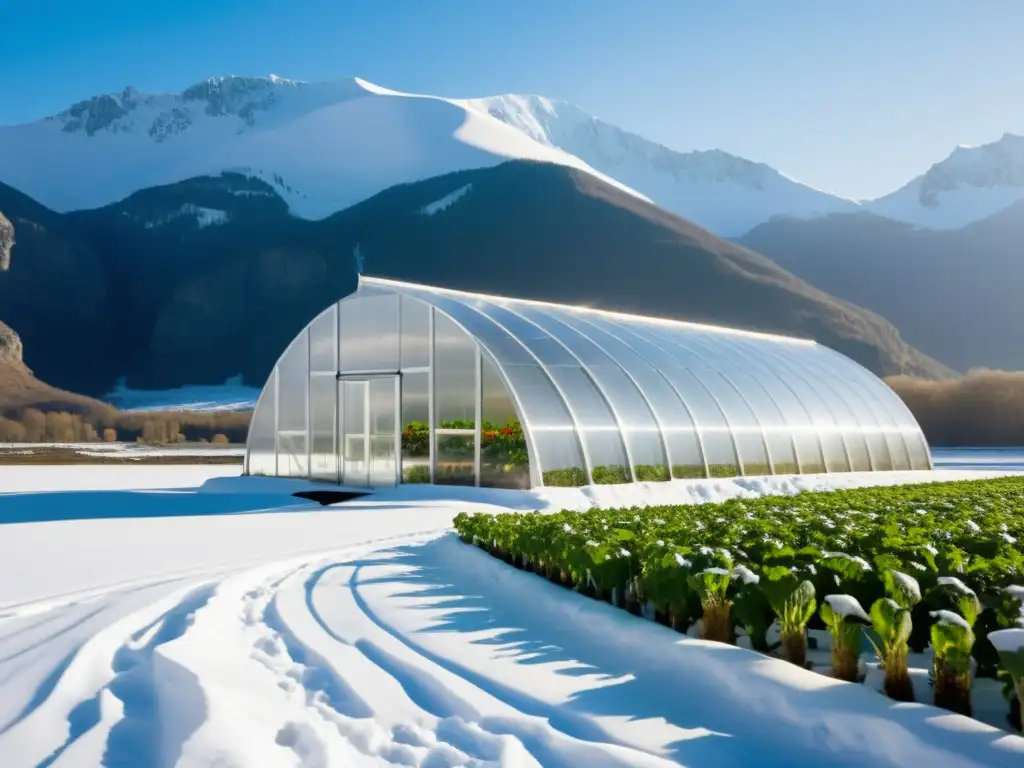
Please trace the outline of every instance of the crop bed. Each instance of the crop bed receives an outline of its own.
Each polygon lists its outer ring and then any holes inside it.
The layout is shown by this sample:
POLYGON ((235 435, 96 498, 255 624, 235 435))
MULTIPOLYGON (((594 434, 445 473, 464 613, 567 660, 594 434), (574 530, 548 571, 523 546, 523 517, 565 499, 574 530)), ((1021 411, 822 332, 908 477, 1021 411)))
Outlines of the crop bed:
POLYGON ((567 511, 551 514, 459 514, 454 523, 459 536, 513 565, 685 632, 697 621, 703 638, 735 643, 739 634, 752 647, 806 666, 807 630, 829 629, 833 646, 831 674, 847 680, 864 679, 858 664, 862 647, 875 650, 886 673, 885 692, 897 700, 914 698, 906 671, 906 656, 932 648, 936 665, 931 672, 938 705, 970 715, 971 676, 1005 678, 1013 725, 1019 726, 1019 693, 1024 686, 1024 650, 1008 647, 1006 637, 1020 638, 1024 585, 1024 478, 1013 478, 823 492, 682 506, 567 511), (769 644, 769 627, 781 640, 769 644))

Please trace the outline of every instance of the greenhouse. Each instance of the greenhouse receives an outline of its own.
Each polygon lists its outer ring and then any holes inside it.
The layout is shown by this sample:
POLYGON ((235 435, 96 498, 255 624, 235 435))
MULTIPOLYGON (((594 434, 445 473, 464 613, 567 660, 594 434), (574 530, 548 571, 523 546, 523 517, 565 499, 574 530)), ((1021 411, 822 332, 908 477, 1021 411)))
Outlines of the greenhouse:
POLYGON ((812 341, 579 307, 475 294, 361 276, 357 291, 325 309, 294 339, 273 368, 254 411, 245 456, 245 474, 299 478, 360 487, 386 487, 406 482, 511 488, 621 483, 779 474, 931 469, 930 451, 917 422, 896 394, 879 378, 844 356, 812 341))

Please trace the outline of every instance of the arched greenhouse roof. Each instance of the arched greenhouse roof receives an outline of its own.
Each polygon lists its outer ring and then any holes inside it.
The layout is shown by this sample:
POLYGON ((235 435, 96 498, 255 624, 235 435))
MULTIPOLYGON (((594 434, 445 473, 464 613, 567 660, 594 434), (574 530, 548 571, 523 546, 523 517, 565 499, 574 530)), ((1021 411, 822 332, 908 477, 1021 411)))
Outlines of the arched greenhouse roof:
MULTIPOLYGON (((850 359, 813 341, 657 318, 437 288, 362 276, 357 291, 334 306, 378 296, 400 296, 403 303, 423 304, 462 329, 480 350, 479 356, 496 371, 521 422, 529 448, 531 485, 557 484, 558 473, 577 469, 588 483, 699 477, 888 470, 930 469, 930 452, 919 426, 899 397, 881 380, 850 359)), ((348 325, 338 318, 336 339, 371 332, 365 343, 374 344, 373 322, 362 320, 348 325)), ((402 334, 401 310, 396 310, 397 336, 402 334)))

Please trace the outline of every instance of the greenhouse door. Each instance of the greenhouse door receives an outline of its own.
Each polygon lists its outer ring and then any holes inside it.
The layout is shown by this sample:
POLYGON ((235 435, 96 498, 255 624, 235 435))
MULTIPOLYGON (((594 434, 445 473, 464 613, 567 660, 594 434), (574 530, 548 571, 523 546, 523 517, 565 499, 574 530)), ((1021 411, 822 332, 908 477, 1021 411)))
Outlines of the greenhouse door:
POLYGON ((344 485, 387 487, 396 485, 399 464, 397 458, 398 398, 399 388, 397 375, 365 378, 338 378, 339 424, 339 463, 344 485))

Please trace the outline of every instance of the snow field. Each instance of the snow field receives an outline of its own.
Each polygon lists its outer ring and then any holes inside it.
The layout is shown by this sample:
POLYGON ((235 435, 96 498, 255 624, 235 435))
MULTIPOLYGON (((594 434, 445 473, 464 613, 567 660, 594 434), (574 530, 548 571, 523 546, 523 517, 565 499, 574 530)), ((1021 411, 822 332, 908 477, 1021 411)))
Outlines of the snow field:
MULTIPOLYGON (((0 521, 30 508, 42 521, 0 524, 0 764, 7 766, 159 765, 200 766, 591 766, 867 765, 1008 766, 1024 762, 1024 739, 924 705, 896 704, 864 686, 845 684, 739 648, 693 640, 500 563, 447 533, 456 511, 555 508, 624 501, 623 489, 554 489, 540 493, 447 488, 401 488, 326 508, 289 496, 309 483, 267 478, 237 478, 238 467, 32 467, 0 467, 0 521)), ((868 482, 868 478, 820 477, 673 483, 676 502, 868 482)), ((633 488, 634 503, 663 503, 662 492, 643 485, 633 488)), ((943 479, 987 474, 954 471, 943 479)))

